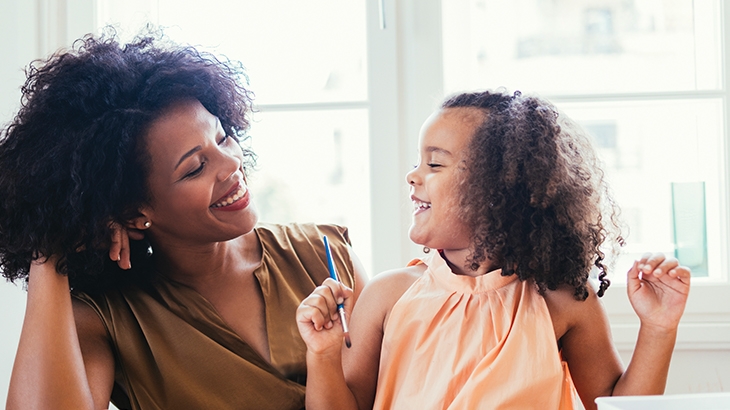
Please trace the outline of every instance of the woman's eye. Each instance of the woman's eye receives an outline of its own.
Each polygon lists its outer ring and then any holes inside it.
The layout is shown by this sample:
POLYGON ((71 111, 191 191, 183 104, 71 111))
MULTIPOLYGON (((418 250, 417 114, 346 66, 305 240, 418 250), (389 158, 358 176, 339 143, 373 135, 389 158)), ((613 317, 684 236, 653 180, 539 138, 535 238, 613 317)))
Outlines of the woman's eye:
POLYGON ((195 176, 201 173, 203 170, 205 163, 206 162, 201 162, 200 166, 194 170, 184 176, 184 178, 190 178, 195 176))
POLYGON ((427 165, 431 168, 437 168, 442 166, 441 164, 433 163, 428 163, 427 165))
POLYGON ((219 143, 217 144, 222 145, 230 138, 230 136, 226 134, 219 142, 219 143))

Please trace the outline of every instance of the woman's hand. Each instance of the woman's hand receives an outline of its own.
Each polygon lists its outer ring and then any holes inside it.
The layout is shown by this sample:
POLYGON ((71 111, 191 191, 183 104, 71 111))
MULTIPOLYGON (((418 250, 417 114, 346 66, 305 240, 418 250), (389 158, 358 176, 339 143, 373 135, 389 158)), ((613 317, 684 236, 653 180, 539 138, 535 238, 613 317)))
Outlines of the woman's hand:
POLYGON ((117 262, 119 267, 122 269, 127 270, 131 268, 130 249, 130 238, 134 240, 140 240, 144 238, 144 234, 140 231, 124 227, 113 221, 109 226, 111 233, 111 243, 109 251, 109 256, 111 260, 117 262))
POLYGON ((635 261, 628 273, 627 290, 629 299, 643 326, 649 326, 667 330, 676 330, 684 310, 689 292, 691 271, 686 267, 680 265, 676 258, 667 258, 661 253, 650 254, 646 253, 639 261, 635 261))
POLYGON ((296 319, 299 331, 310 353, 321 354, 340 353, 342 346, 344 333, 340 321, 337 304, 344 304, 346 313, 348 317, 352 309, 352 290, 344 285, 328 277, 322 285, 318 287, 306 298, 302 301, 297 310, 296 319))

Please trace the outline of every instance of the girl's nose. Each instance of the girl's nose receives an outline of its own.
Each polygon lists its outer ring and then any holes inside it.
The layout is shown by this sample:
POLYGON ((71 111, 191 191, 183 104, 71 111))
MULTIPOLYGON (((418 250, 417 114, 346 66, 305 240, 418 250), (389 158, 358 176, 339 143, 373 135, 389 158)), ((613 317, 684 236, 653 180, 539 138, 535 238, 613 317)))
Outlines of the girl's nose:
POLYGON ((420 179, 417 172, 418 168, 414 168, 406 174, 406 180, 409 185, 414 185, 420 183, 420 179))

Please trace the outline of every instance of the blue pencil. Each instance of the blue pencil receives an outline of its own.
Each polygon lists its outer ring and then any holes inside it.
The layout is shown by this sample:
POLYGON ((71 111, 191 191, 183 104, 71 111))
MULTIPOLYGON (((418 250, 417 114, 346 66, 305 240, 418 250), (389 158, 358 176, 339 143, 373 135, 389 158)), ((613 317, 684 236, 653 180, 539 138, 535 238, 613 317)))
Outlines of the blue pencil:
MULTIPOLYGON (((335 281, 340 282, 333 260, 328 240, 326 235, 323 235, 323 239, 326 253, 329 272, 330 277, 335 281)), ((341 321, 343 329, 344 337, 347 348, 351 348, 351 341, 349 335, 349 331, 347 323, 346 318, 345 312, 343 304, 338 304, 338 311, 341 321)))

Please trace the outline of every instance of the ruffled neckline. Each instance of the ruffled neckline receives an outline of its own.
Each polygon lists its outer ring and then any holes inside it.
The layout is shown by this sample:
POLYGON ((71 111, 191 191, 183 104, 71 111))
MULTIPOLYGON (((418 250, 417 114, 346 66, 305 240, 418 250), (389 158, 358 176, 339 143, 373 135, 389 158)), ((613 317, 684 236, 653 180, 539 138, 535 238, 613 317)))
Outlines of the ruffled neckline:
POLYGON ((501 288, 518 279, 516 275, 502 276, 502 269, 497 269, 476 277, 466 275, 454 274, 439 251, 435 250, 421 259, 431 273, 432 277, 444 287, 452 291, 471 294, 487 292, 501 288))

